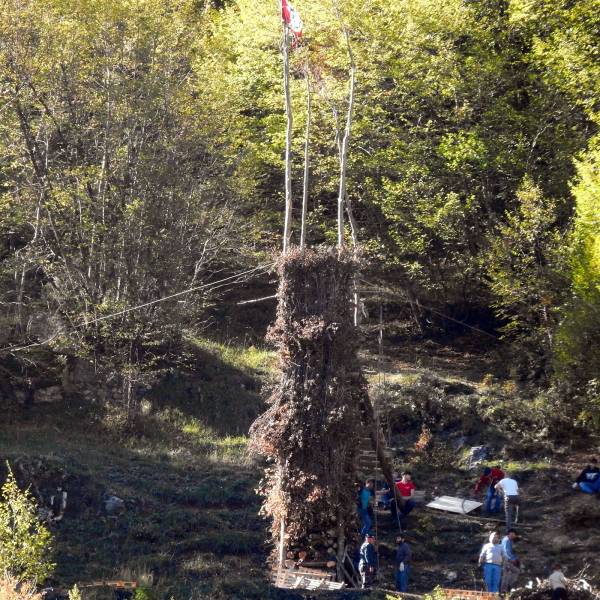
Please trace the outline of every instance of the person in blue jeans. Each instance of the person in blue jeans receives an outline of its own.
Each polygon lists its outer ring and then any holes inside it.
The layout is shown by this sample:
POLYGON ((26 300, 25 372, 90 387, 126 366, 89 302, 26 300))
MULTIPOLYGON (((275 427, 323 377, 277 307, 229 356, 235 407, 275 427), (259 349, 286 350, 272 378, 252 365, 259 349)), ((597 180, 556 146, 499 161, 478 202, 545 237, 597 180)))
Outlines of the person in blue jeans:
POLYGON ((406 592, 408 588, 408 584, 410 573, 411 550, 403 535, 399 535, 396 539, 397 546, 396 551, 395 565, 396 573, 395 580, 396 586, 396 590, 402 592, 406 592))
POLYGON ((504 478, 505 474, 503 470, 498 465, 491 467, 485 467, 482 474, 476 484, 474 490, 475 494, 479 493, 482 489, 486 489, 485 504, 485 510, 488 514, 500 512, 502 501, 501 495, 495 488, 495 484, 499 481, 504 478))
POLYGON ((486 590, 492 593, 498 593, 500 589, 502 566, 504 554, 499 535, 495 531, 490 535, 489 542, 483 545, 479 558, 479 564, 483 566, 483 572, 486 590))
POLYGON ((375 480, 371 479, 368 479, 358 493, 358 513, 361 523, 361 527, 360 536, 364 539, 371 529, 372 523, 371 517, 369 511, 371 499, 374 495, 375 480))

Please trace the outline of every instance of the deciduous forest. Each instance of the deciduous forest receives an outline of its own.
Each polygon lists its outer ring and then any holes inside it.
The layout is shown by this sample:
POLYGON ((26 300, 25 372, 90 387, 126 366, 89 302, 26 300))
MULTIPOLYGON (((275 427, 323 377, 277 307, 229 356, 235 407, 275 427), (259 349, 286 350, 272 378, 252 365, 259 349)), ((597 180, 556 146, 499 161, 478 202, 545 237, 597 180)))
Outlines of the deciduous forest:
MULTIPOLYGON (((2 480, 29 489, 30 501, 44 506, 62 485, 70 492, 64 520, 49 524, 50 558, 55 587, 110 577, 140 581, 135 598, 284 598, 265 583, 277 546, 277 528, 271 544, 258 510, 264 457, 248 458, 248 428, 263 413, 280 374, 267 332, 275 317, 286 193, 286 126, 291 127, 291 249, 300 246, 303 195, 307 203, 302 242, 320 252, 338 243, 341 147, 347 140, 343 242, 353 249, 357 352, 377 417, 385 412, 383 435, 397 450, 390 463, 397 472, 408 464, 432 488, 428 468, 466 478, 454 433, 468 446, 488 445, 514 472, 551 474, 594 453, 600 434, 600 5, 594 0, 295 0, 304 32, 289 43, 289 86, 293 121, 287 119, 283 85, 281 8, 276 0, 3 0, 0 7, 0 446, 2 480), (123 511, 106 508, 108 496, 124 502, 123 511), (344 138, 352 96, 352 134, 344 138), (543 469, 522 463, 550 461, 543 469)), ((431 518, 414 526, 414 546, 434 536, 431 518)), ((0 549, 0 567, 18 581, 32 566, 6 562, 0 549)), ((423 563, 439 562, 442 544, 420 549, 423 563)), ((442 576, 434 574, 417 584, 418 593, 431 592, 442 576)), ((294 354, 280 349, 280 364, 294 354)), ((572 514, 566 530, 580 522, 572 514)))

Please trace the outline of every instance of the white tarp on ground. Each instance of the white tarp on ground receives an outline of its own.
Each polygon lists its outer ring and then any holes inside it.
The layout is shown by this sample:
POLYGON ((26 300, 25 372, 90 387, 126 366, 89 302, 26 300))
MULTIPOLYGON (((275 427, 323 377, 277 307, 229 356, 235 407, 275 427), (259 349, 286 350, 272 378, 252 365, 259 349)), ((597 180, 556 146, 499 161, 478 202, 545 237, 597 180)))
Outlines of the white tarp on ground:
POLYGON ((429 508, 460 514, 466 514, 482 506, 482 503, 457 497, 445 496, 437 497, 426 505, 429 508))

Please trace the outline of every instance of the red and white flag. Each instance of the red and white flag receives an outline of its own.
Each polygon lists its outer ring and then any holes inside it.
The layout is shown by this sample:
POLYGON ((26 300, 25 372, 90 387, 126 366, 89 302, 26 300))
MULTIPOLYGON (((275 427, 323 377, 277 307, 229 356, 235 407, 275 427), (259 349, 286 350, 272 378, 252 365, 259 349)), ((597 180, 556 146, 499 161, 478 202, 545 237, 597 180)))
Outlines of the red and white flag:
POLYGON ((288 0, 281 0, 281 9, 282 19, 296 38, 303 36, 303 24, 300 15, 288 0))

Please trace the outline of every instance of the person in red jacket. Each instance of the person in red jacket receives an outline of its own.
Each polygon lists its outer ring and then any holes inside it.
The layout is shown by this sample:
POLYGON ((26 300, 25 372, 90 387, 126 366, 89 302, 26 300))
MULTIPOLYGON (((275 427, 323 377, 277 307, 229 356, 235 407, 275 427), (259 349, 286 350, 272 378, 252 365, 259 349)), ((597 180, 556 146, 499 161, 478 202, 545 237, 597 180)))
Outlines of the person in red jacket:
POLYGON ((488 514, 500 512, 502 501, 501 495, 499 493, 495 488, 496 483, 505 477, 505 472, 497 465, 493 467, 485 467, 482 474, 476 484, 474 490, 475 494, 479 493, 482 489, 486 489, 485 510, 488 514))

